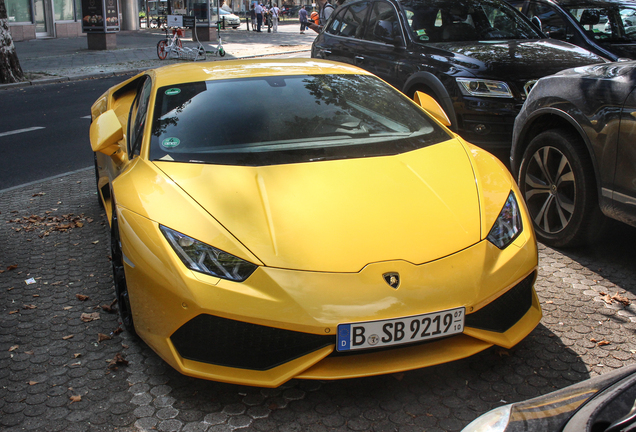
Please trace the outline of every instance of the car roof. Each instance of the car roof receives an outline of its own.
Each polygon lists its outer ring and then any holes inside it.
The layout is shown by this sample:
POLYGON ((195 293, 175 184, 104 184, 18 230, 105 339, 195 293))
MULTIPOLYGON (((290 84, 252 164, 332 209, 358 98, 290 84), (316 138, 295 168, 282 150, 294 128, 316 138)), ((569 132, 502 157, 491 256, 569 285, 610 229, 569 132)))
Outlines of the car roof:
POLYGON ((323 60, 297 58, 299 59, 282 59, 278 60, 268 59, 232 60, 208 62, 196 62, 170 65, 149 71, 149 73, 158 86, 171 85, 186 82, 229 79, 236 79, 256 77, 316 74, 347 74, 370 75, 369 72, 351 65, 323 60))

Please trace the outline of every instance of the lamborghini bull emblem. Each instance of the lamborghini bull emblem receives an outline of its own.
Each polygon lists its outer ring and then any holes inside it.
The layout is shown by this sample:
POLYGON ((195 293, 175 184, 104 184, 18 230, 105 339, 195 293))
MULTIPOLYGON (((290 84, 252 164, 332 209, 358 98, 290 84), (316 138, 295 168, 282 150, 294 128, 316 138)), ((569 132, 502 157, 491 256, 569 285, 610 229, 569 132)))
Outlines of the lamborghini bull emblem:
POLYGON ((387 284, 393 288, 396 289, 399 287, 400 283, 400 277, 398 273, 392 272, 391 273, 387 273, 383 274, 383 277, 387 284))

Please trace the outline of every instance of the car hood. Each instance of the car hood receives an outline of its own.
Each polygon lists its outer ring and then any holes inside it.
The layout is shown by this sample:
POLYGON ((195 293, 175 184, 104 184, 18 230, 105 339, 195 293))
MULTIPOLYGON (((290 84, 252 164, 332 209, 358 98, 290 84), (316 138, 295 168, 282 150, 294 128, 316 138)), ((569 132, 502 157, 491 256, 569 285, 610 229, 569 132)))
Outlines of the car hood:
POLYGON ((456 42, 430 44, 430 46, 453 53, 450 61, 459 67, 477 77, 499 79, 507 81, 522 81, 539 78, 569 68, 596 63, 605 63, 603 58, 582 48, 560 41, 545 39, 539 40, 512 40, 490 41, 467 42, 460 44, 456 42))
POLYGON ((465 148, 458 140, 454 140, 394 156, 390 156, 255 167, 159 162, 154 163, 267 266, 290 269, 332 272, 358 272, 368 263, 392 260, 403 260, 416 264, 427 262, 449 255, 480 241, 480 211, 475 176, 465 148))

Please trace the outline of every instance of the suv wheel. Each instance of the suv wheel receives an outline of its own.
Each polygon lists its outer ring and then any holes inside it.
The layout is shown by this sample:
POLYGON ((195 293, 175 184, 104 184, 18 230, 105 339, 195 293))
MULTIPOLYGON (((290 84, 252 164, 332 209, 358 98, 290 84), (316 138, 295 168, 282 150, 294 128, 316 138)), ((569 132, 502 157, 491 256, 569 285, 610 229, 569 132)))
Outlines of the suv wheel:
POLYGON ((528 207, 538 240, 552 247, 568 247, 580 245, 593 241, 600 231, 596 225, 604 219, 598 204, 598 199, 592 165, 582 141, 578 135, 561 129, 552 129, 541 133, 533 138, 523 154, 518 179, 519 187, 528 207))

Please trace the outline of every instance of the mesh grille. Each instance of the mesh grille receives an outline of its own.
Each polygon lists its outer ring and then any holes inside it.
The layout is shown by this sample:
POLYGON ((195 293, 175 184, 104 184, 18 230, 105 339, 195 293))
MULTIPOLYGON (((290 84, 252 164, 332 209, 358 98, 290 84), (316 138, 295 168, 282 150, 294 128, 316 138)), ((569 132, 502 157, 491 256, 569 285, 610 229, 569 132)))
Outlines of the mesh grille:
POLYGON ((297 332, 269 327, 227 319, 211 315, 203 314, 192 319, 176 331, 171 337, 172 343, 183 358, 196 361, 230 367, 255 370, 267 370, 295 359, 326 346, 335 344, 335 336, 324 336, 297 332))
POLYGON ((525 315, 532 305, 532 286, 537 272, 533 272, 518 284, 514 287, 498 298, 476 312, 466 316, 465 322, 465 326, 485 330, 503 333, 513 326, 525 315))

